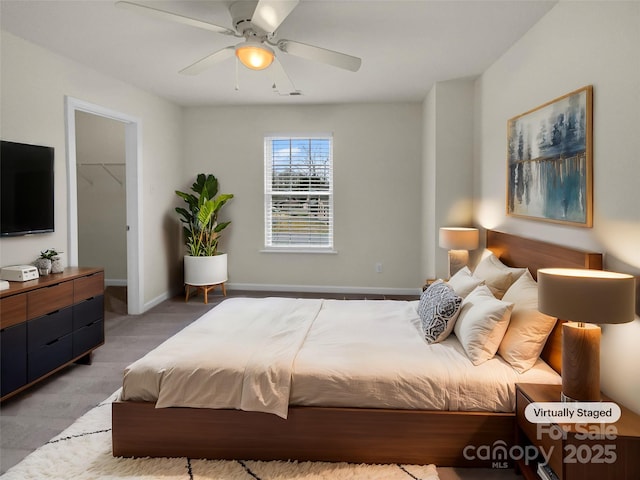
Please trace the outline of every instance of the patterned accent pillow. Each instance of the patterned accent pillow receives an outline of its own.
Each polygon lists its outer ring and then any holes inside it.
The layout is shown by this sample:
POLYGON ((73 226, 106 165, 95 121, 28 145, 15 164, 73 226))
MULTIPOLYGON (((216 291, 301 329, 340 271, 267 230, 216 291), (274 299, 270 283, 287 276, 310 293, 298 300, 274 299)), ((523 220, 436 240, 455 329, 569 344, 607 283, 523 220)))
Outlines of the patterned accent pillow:
POLYGON ((418 306, 418 313, 421 320, 422 328, 425 340, 430 344, 440 342, 447 338, 452 331, 459 312, 462 299, 447 283, 440 279, 430 285, 422 294, 418 306))

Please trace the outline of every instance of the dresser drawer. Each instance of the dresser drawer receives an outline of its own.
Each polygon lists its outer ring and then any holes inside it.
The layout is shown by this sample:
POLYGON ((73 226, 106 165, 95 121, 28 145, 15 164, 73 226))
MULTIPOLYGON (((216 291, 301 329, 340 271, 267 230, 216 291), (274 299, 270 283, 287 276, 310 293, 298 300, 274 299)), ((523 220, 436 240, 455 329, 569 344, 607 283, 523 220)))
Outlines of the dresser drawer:
POLYGON ((73 312, 72 307, 68 307, 35 319, 27 321, 27 327, 28 349, 30 352, 52 342, 61 337, 71 333, 73 329, 73 312))
POLYGON ((90 324, 97 320, 102 319, 104 315, 104 295, 100 295, 82 302, 73 306, 73 328, 74 330, 90 324))
POLYGON ((91 275, 80 278, 74 280, 74 284, 73 303, 77 303, 89 298, 99 295, 104 295, 104 275, 102 271, 91 275))
POLYGON ((31 382, 48 373, 58 367, 68 362, 72 359, 72 334, 69 334, 28 352, 28 381, 31 382))
POLYGON ((0 329, 3 329, 27 320, 27 294, 19 294, 0 299, 0 329))
POLYGON ((27 306, 27 315, 28 319, 33 319, 68 306, 73 305, 73 299, 74 285, 73 281, 69 281, 46 287, 44 287, 28 293, 27 306))
POLYGON ((102 319, 99 319, 90 324, 73 331, 73 358, 77 357, 98 346, 104 343, 104 323, 102 319))
POLYGON ((2 330, 0 333, 0 369, 1 397, 21 387, 27 383, 27 327, 26 323, 21 323, 2 330))

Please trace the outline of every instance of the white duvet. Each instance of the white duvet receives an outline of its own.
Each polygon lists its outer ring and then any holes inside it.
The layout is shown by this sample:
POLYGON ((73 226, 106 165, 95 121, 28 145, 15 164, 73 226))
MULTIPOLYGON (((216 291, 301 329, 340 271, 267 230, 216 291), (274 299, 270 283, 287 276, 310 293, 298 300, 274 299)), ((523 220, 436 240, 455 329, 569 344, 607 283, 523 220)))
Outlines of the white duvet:
POLYGON ((286 418, 289 405, 509 412, 515 408, 515 382, 559 384, 561 378, 540 359, 530 371, 519 374, 498 356, 478 366, 474 366, 453 334, 441 344, 427 345, 421 335, 415 302, 366 300, 333 300, 274 298, 233 298, 225 301, 126 369, 123 384, 122 399, 155 402, 157 408, 169 407, 230 408, 271 413, 286 418))
POLYGON ((260 299, 228 299, 125 369, 122 396, 128 400, 155 401, 157 408, 177 406, 209 408, 232 408, 273 413, 286 418, 290 394, 292 364, 306 336, 322 305, 322 300, 309 300, 278 298, 260 299))

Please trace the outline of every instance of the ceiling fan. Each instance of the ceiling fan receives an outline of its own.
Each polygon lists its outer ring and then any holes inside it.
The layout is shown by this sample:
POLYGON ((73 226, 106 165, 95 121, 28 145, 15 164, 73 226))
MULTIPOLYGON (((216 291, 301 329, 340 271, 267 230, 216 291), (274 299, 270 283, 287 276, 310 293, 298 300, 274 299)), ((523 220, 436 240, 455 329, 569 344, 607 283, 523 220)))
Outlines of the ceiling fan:
POLYGON ((276 56, 276 51, 315 61, 327 64, 354 72, 358 71, 361 65, 361 59, 353 56, 319 47, 285 39, 276 39, 276 30, 298 4, 300 0, 269 0, 249 1, 240 0, 232 3, 229 7, 233 25, 233 29, 141 4, 128 1, 116 1, 117 6, 148 15, 239 38, 245 38, 243 42, 219 50, 182 69, 180 73, 188 75, 197 75, 219 62, 235 56, 246 67, 255 70, 267 70, 271 77, 275 90, 281 95, 300 95, 276 56))

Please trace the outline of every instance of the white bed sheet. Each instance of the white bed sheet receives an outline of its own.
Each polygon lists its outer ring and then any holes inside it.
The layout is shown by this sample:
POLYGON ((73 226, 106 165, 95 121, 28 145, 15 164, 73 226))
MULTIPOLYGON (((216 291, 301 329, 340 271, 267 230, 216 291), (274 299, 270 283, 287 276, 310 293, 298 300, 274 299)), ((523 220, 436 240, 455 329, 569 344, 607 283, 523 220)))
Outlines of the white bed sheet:
POLYGON ((515 382, 560 384, 560 376, 540 359, 530 371, 520 374, 498 356, 478 366, 473 366, 454 334, 440 344, 427 345, 422 338, 415 302, 372 300, 325 300, 274 298, 260 299, 234 298, 225 301, 126 369, 121 399, 154 402, 158 408, 176 406, 207 408, 232 408, 273 413, 286 418, 288 405, 509 412, 515 409, 515 382))

